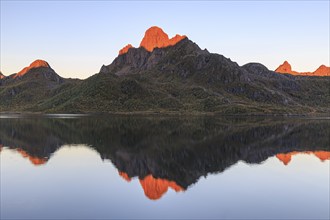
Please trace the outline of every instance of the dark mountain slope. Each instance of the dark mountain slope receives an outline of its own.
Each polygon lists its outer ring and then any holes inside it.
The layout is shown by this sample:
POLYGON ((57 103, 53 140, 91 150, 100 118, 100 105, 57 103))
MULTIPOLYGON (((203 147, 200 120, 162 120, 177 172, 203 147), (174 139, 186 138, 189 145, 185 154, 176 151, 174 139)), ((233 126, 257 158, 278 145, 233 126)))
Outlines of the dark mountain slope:
POLYGON ((286 74, 279 74, 269 70, 261 64, 252 63, 241 66, 221 55, 213 54, 201 49, 186 37, 175 45, 164 48, 155 48, 151 53, 142 48, 131 48, 125 53, 119 56, 108 66, 102 66, 100 73, 88 78, 82 83, 64 92, 41 104, 38 110, 54 112, 132 112, 137 111, 160 112, 215 112, 229 114, 244 114, 255 113, 262 114, 287 113, 292 114, 296 113, 329 112, 330 99, 329 92, 329 79, 325 77, 310 77, 294 76, 286 74))

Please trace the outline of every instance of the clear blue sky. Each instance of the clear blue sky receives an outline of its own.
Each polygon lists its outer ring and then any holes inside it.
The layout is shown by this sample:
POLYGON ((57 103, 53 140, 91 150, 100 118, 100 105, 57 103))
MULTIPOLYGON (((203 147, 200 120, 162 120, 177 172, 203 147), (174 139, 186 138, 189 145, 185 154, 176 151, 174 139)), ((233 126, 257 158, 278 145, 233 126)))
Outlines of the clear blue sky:
POLYGON ((148 1, 129 1, 125 2, 113 1, 1 1, 1 52, 0 67, 3 74, 7 75, 17 72, 36 59, 45 59, 57 73, 64 77, 86 78, 98 72, 103 64, 109 65, 117 55, 119 50, 128 43, 138 46, 147 28, 155 25, 161 27, 170 37, 176 34, 184 34, 199 45, 202 49, 206 48, 211 52, 222 54, 241 65, 250 62, 261 62, 269 68, 274 69, 285 60, 288 60, 296 71, 312 71, 322 64, 329 66, 329 1, 210 1, 206 2, 198 1, 167 1, 158 2, 148 1))

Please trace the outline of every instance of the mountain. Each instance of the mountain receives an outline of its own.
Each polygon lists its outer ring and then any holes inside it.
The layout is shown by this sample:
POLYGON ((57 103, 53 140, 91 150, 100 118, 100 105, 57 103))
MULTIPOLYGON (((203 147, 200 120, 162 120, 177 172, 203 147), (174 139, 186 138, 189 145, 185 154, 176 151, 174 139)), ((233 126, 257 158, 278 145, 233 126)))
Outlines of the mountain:
POLYGON ((0 80, 6 77, 0 72, 0 80))
POLYGON ((36 60, 28 66, 24 68, 20 71, 2 79, 0 82, 0 111, 34 111, 30 108, 35 108, 38 104, 60 92, 64 88, 66 88, 77 80, 65 79, 59 76, 50 66, 46 61, 40 60, 36 60))
POLYGON ((289 61, 286 61, 276 69, 275 72, 282 73, 286 73, 294 75, 312 76, 330 76, 330 67, 326 67, 325 65, 321 65, 318 69, 313 72, 301 72, 293 71, 291 65, 287 62, 289 61))
MULTIPOLYGON (((6 100, 6 106, 0 106, 0 111, 24 111, 62 113, 91 113, 100 112, 123 113, 168 113, 197 114, 201 113, 216 114, 326 114, 330 112, 329 77, 316 77, 296 76, 281 74, 268 70, 264 65, 257 63, 250 63, 242 66, 221 55, 208 52, 205 48, 203 51, 198 45, 185 36, 177 35, 171 39, 161 28, 152 27, 146 31, 139 48, 135 48, 131 45, 124 47, 110 65, 103 65, 99 73, 79 82, 71 82, 71 86, 58 86, 48 98, 38 99, 38 103, 28 106, 19 103, 14 99, 8 99, 4 90, 8 90, 9 83, 0 86, 0 100, 6 100)), ((16 78, 23 78, 29 73, 25 73, 23 77, 16 78)))

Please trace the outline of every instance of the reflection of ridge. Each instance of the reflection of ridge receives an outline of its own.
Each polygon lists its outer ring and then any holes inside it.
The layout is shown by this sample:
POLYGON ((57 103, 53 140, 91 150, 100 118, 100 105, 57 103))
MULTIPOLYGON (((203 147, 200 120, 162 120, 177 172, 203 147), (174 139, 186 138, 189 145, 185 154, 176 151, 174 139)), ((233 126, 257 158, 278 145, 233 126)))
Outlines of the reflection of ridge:
POLYGON ((320 120, 300 120, 292 119, 283 121, 258 118, 211 118, 207 117, 193 118, 113 117, 106 118, 102 117, 85 117, 73 119, 58 119, 45 118, 29 119, 25 118, 17 119, 2 119, 0 125, 0 143, 12 150, 17 150, 12 146, 17 146, 32 158, 51 158, 53 153, 64 145, 80 144, 91 147, 99 153, 102 159, 109 159, 117 169, 122 177, 129 181, 134 177, 138 177, 147 197, 158 199, 169 188, 176 191, 185 190, 190 186, 198 181, 201 176, 206 176, 210 173, 220 173, 240 161, 244 161, 251 164, 259 164, 271 157, 290 152, 311 152, 320 158, 329 159, 329 155, 321 152, 330 152, 328 135, 330 130, 329 122, 320 120))
POLYGON ((292 158, 292 156, 299 154, 312 154, 319 158, 322 162, 326 160, 330 160, 330 152, 326 151, 307 151, 299 152, 295 151, 293 152, 277 154, 276 156, 279 160, 283 162, 284 165, 288 165, 290 162, 292 158))
MULTIPOLYGON (((161 198, 168 190, 168 187, 172 189, 176 192, 184 191, 184 188, 183 188, 173 181, 171 181, 164 179, 159 178, 155 178, 150 174, 143 178, 140 178, 139 181, 143 189, 145 194, 149 199, 153 200, 157 200, 161 198)), ((127 173, 119 171, 119 175, 128 182, 132 181, 131 180, 127 173)))
MULTIPOLYGON (((144 176, 139 176, 139 181, 142 187, 147 198, 153 200, 157 200, 161 198, 168 190, 170 188, 176 192, 181 192, 186 190, 187 186, 181 186, 173 180, 169 180, 165 178, 154 177, 152 173, 144 176)), ((276 154, 276 157, 286 165, 290 162, 292 156, 299 154, 310 154, 314 155, 319 158, 322 162, 326 160, 330 160, 330 151, 304 151, 300 152, 296 151, 292 151, 294 152, 276 154)), ((28 158, 31 163, 37 166, 44 164, 48 162, 48 158, 37 158, 39 157, 29 155, 29 153, 19 148, 10 147, 8 150, 15 151, 25 158, 28 158)), ((119 175, 128 182, 131 182, 132 178, 124 171, 118 171, 119 175)), ((0 145, 0 154, 1 152, 4 145, 0 145)), ((238 162, 239 160, 235 161, 238 162)))
MULTIPOLYGON (((48 162, 48 158, 41 157, 35 156, 30 155, 29 153, 24 150, 20 148, 16 148, 12 147, 8 149, 18 152, 23 158, 27 158, 33 165, 38 166, 46 164, 48 162)), ((0 154, 1 152, 3 147, 4 146, 0 144, 0 154)))

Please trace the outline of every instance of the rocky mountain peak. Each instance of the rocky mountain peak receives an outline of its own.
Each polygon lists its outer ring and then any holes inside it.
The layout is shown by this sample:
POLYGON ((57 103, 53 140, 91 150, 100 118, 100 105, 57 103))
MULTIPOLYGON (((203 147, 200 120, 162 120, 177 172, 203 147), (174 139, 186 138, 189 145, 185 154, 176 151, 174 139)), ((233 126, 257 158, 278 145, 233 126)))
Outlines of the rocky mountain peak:
POLYGON ((5 77, 0 71, 0 79, 6 78, 5 77))
POLYGON ((119 55, 121 55, 127 53, 130 48, 132 48, 134 47, 130 44, 129 44, 124 47, 119 51, 119 55))
MULTIPOLYGON (((173 38, 170 39, 166 33, 160 28, 156 26, 153 26, 146 31, 144 37, 140 43, 140 47, 142 47, 148 51, 151 52, 156 48, 162 48, 175 45, 175 44, 187 37, 184 35, 180 35, 176 34, 173 38)), ((127 53, 130 48, 135 48, 130 44, 128 44, 119 51, 119 55, 121 55, 127 53)))
POLYGON ((29 66, 24 68, 19 72, 13 76, 14 78, 19 77, 24 75, 32 69, 42 67, 50 68, 50 66, 46 61, 38 59, 39 60, 36 60, 29 65, 29 66))
POLYGON ((169 38, 167 34, 160 28, 156 26, 153 26, 146 31, 144 37, 141 42, 140 45, 140 47, 144 47, 147 51, 151 52, 155 48, 161 48, 174 45, 183 39, 187 37, 185 36, 177 35, 170 39, 169 38))
POLYGON ((321 65, 315 72, 314 70, 314 75, 323 76, 330 76, 330 67, 324 66, 326 65, 321 65))
POLYGON ((292 73, 292 69, 291 66, 288 61, 284 61, 284 63, 278 67, 275 71, 275 72, 284 73, 292 73))

